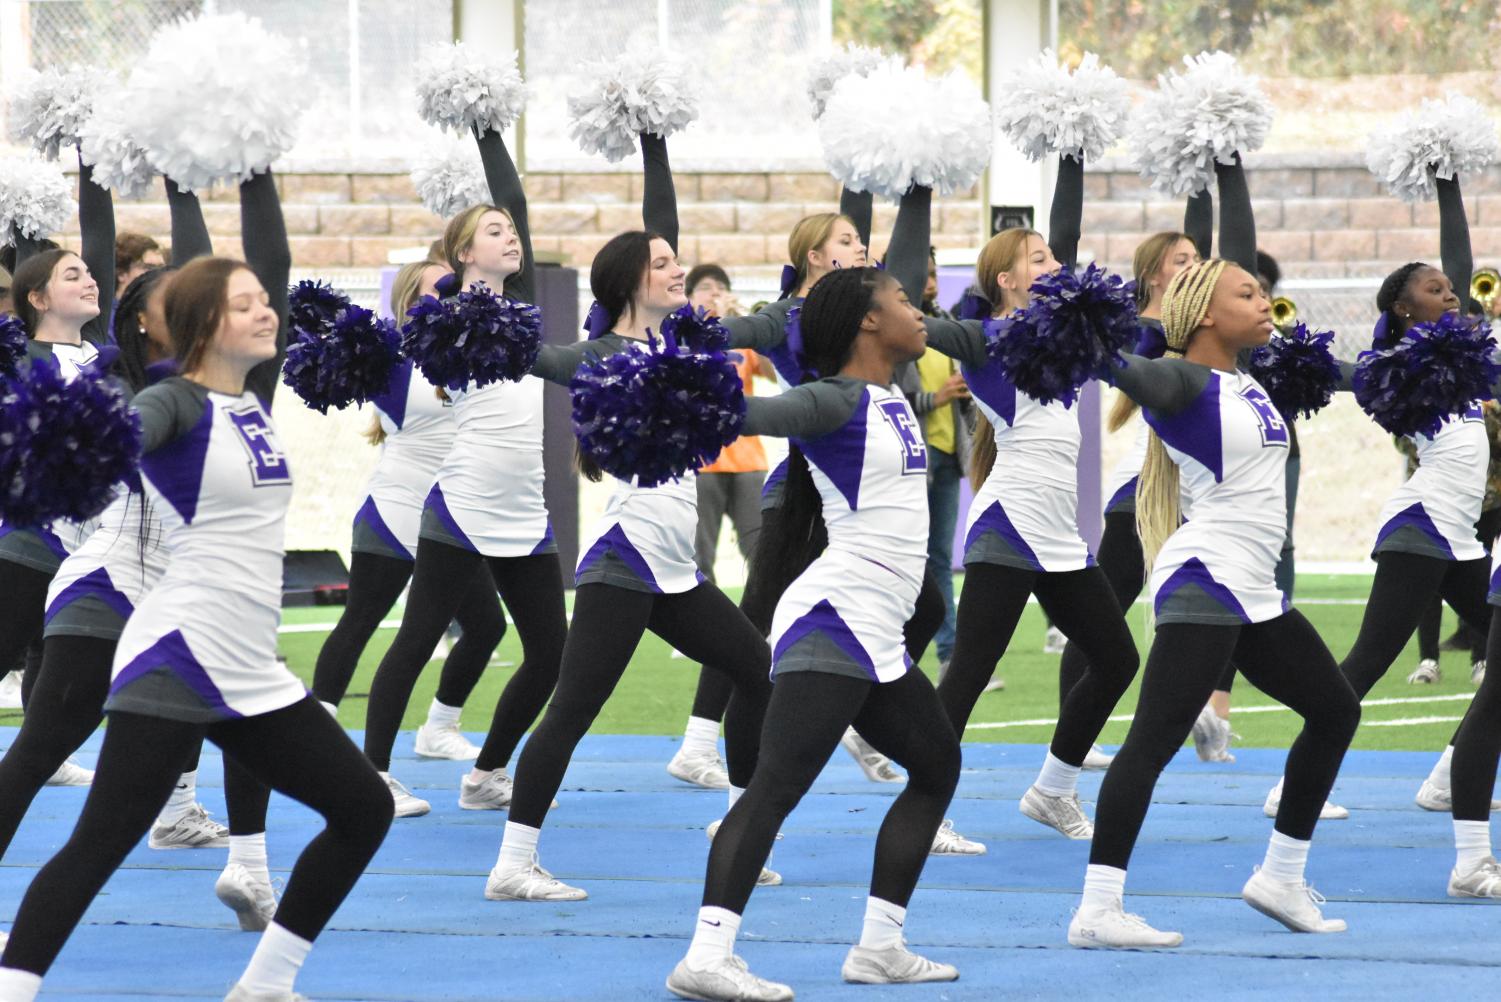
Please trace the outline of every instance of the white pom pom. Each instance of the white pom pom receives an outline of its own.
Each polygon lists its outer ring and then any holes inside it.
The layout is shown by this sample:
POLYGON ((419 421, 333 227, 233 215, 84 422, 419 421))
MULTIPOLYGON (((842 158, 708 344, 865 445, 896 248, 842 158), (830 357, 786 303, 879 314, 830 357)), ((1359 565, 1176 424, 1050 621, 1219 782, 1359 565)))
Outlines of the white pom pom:
POLYGON ((37 240, 59 231, 77 211, 72 184, 57 166, 33 154, 0 160, 0 244, 11 243, 14 228, 28 239, 37 240))
POLYGON ((450 217, 471 206, 488 202, 490 194, 479 156, 472 142, 454 141, 417 165, 410 174, 421 201, 431 211, 441 216, 450 217))
POLYGON ((529 93, 518 69, 516 51, 504 57, 465 46, 462 42, 429 46, 416 66, 418 110, 424 120, 438 127, 464 133, 475 129, 503 131, 516 121, 524 108, 529 93))
POLYGON ((1424 100, 1418 109, 1405 112, 1387 128, 1371 135, 1366 161, 1370 170, 1387 184, 1394 195, 1408 203, 1436 198, 1434 176, 1448 180, 1461 173, 1473 173, 1484 169, 1501 156, 1495 125, 1483 107, 1467 96, 1449 93, 1441 100, 1424 100))
POLYGON ((1223 52, 1207 52, 1185 58, 1186 70, 1158 76, 1159 88, 1141 104, 1131 125, 1129 140, 1133 159, 1143 178, 1159 191, 1178 196, 1195 194, 1205 189, 1214 178, 1214 163, 1233 164, 1235 155, 1260 149, 1270 129, 1273 108, 1255 78, 1241 71, 1233 56, 1223 52))
POLYGON ((129 96, 119 91, 102 96, 96 103, 95 110, 80 132, 80 150, 83 163, 91 166, 92 182, 122 198, 136 198, 146 193, 154 182, 157 173, 150 163, 145 150, 133 141, 124 129, 123 121, 129 96))
POLYGON ((638 134, 649 133, 666 138, 690 124, 698 115, 697 101, 688 85, 685 64, 677 58, 650 48, 635 48, 614 59, 589 66, 589 81, 581 92, 568 98, 569 132, 586 153, 599 153, 613 164, 636 152, 638 134))
POLYGON ((836 84, 818 126, 828 168, 845 188, 897 199, 914 184, 929 187, 944 195, 973 186, 990 158, 992 132, 990 111, 973 84, 956 72, 930 79, 919 70, 892 64, 878 67, 865 76, 847 76, 836 84))
POLYGON ((49 160, 56 159, 62 146, 77 144, 80 130, 90 114, 94 100, 116 83, 105 73, 92 67, 73 66, 69 67, 50 67, 42 72, 28 71, 10 100, 11 135, 19 142, 29 142, 49 160))
POLYGON ((296 120, 311 95, 295 51, 284 39, 267 32, 256 19, 233 13, 186 20, 160 30, 130 76, 124 130, 146 150, 153 166, 187 191, 203 190, 217 181, 237 183, 265 170, 292 145, 296 120))
POLYGON ((885 63, 901 63, 897 58, 875 49, 848 43, 844 48, 835 50, 827 56, 815 62, 809 72, 807 84, 808 97, 813 107, 813 119, 822 118, 829 97, 838 81, 849 75, 864 76, 885 63))
POLYGON ((1111 68, 1100 66, 1096 55, 1088 52, 1074 71, 1060 64, 1050 48, 1022 65, 1001 81, 997 91, 1005 96, 1005 102, 997 109, 996 124, 1030 160, 1037 161, 1050 154, 1068 155, 1085 160, 1097 160, 1120 136, 1130 104, 1127 88, 1111 68))

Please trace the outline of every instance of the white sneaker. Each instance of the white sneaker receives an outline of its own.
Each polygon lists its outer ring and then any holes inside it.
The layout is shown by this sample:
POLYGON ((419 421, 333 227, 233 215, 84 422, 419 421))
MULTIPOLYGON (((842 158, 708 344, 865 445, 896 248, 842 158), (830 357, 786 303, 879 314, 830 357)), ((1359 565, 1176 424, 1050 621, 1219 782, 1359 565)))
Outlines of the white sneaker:
POLYGON ((0 709, 22 709, 22 677, 21 672, 13 671, 5 674, 4 678, 0 680, 0 709))
MULTIPOLYGON (((1452 813, 1452 789, 1437 786, 1430 778, 1423 781, 1418 792, 1415 797, 1416 804, 1425 810, 1441 813, 1452 813)), ((1501 811, 1501 800, 1492 799, 1491 804, 1492 811, 1501 811)))
POLYGON ((993 673, 990 679, 982 689, 982 694, 987 693, 1003 691, 1006 689, 1006 680, 997 673, 993 673))
POLYGON ((394 816, 398 818, 409 817, 418 817, 428 814, 430 810, 430 803, 414 795, 398 780, 393 776, 386 776, 385 781, 387 786, 392 795, 395 807, 394 816))
POLYGON ((275 891, 269 880, 240 863, 228 864, 216 881, 215 892, 221 902, 235 912, 241 929, 245 931, 263 931, 274 916, 277 906, 275 891))
POLYGON ((1206 704, 1193 725, 1192 734, 1196 753, 1202 762, 1234 763, 1235 759, 1228 749, 1233 735, 1228 721, 1218 716, 1210 705, 1206 704))
MULTIPOLYGON (((1264 816, 1275 819, 1279 811, 1282 791, 1281 781, 1270 791, 1263 805, 1264 816)), ((1350 815, 1348 809, 1342 806, 1326 801, 1320 811, 1320 820, 1330 821, 1348 819, 1350 815)))
POLYGON ((790 1002, 794 997, 792 987, 757 977, 749 972, 747 963, 737 955, 716 960, 706 969, 698 970, 688 966, 686 958, 678 963, 666 981, 666 987, 678 997, 703 1002, 790 1002))
POLYGON ((1251 907, 1296 932, 1319 933, 1344 932, 1348 927, 1343 919, 1324 919, 1319 906, 1327 902, 1308 882, 1285 883, 1270 879, 1258 866, 1242 890, 1242 897, 1251 907))
POLYGON ((1480 686, 1483 682, 1485 677, 1487 665, 1486 661, 1482 659, 1474 662, 1471 669, 1471 683, 1475 686, 1480 686))
POLYGON ((481 749, 465 738, 456 722, 448 725, 435 725, 431 723, 424 723, 417 731, 415 741, 415 752, 419 757, 460 761, 473 760, 477 758, 481 749))
POLYGON ((1067 644, 1067 637, 1056 627, 1050 627, 1045 636, 1043 652, 1047 654, 1063 654, 1067 644))
POLYGON ((978 841, 967 839, 954 830, 952 819, 944 819, 935 834, 929 855, 984 855, 987 851, 986 845, 978 841))
POLYGON ((1407 685, 1428 685, 1435 684, 1441 681, 1442 675, 1439 663, 1436 659, 1424 659, 1419 661, 1417 668, 1406 677, 1407 685))
POLYGON ((1447 892, 1450 897, 1465 898, 1501 899, 1501 866, 1495 858, 1488 856, 1474 868, 1462 875, 1457 868, 1452 870, 1448 883, 1447 892))
POLYGON ((548 871, 541 867, 538 857, 534 852, 530 867, 506 873, 499 872, 498 867, 490 871, 483 896, 490 900, 547 901, 580 901, 588 898, 587 892, 559 881, 548 871))
MULTIPOLYGON (((782 874, 764 865, 757 879, 757 886, 780 886, 783 882, 782 874)), ((723 819, 712 821, 706 828, 706 836, 712 844, 723 819)), ((775 838, 778 842, 783 839, 783 835, 779 831, 775 838)))
POLYGON ((1083 811, 1077 793, 1070 796, 1053 796, 1043 793, 1033 784, 1020 800, 1019 809, 1024 815, 1056 830, 1070 839, 1079 840, 1091 840, 1094 831, 1092 823, 1083 811))
POLYGON ((307 996, 297 993, 263 993, 253 992, 237 984, 225 998, 224 1002, 310 1002, 307 996))
POLYGON ((154 823, 149 835, 148 844, 151 849, 223 848, 229 846, 229 829, 213 820, 201 803, 194 803, 187 813, 173 822, 164 823, 159 820, 154 823))
POLYGON ((47 782, 47 786, 73 787, 90 786, 94 777, 94 772, 81 766, 69 759, 64 762, 47 782))
POLYGON ((885 950, 876 950, 856 945, 851 948, 841 968, 842 979, 849 983, 872 984, 891 984, 954 981, 960 976, 957 968, 952 965, 935 962, 911 952, 904 943, 885 950))
POLYGON ((669 775, 683 782, 709 789, 728 789, 729 783, 726 764, 716 750, 709 753, 696 754, 688 752, 685 746, 680 745, 676 752, 666 767, 669 775))
POLYGON ((1172 931, 1161 931, 1152 927, 1139 915, 1124 912, 1122 903, 1117 901, 1106 907, 1087 908, 1083 907, 1076 910, 1070 923, 1067 937, 1070 945, 1083 948, 1114 948, 1121 949, 1178 947, 1183 941, 1182 933, 1172 931))
POLYGON ((1114 759, 1114 755, 1106 752, 1096 743, 1091 745, 1083 761, 1081 768, 1087 771, 1100 771, 1108 769, 1114 759))
POLYGON ((873 782, 892 783, 905 781, 905 775, 894 768, 889 758, 873 748, 851 727, 846 730, 841 740, 841 744, 855 760, 869 780, 873 782))
POLYGON ((463 810, 507 810, 511 802, 514 784, 512 778, 503 770, 495 770, 491 775, 478 783, 473 783, 466 775, 461 782, 461 789, 457 805, 463 810))

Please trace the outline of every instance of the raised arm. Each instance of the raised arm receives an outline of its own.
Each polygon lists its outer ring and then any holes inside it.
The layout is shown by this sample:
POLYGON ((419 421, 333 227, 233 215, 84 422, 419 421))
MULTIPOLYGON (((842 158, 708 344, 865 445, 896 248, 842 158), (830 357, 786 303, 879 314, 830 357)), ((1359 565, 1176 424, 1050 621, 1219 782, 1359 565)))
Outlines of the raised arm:
POLYGON ((931 237, 931 188, 914 185, 901 199, 886 258, 887 271, 900 282, 908 297, 915 304, 920 304, 927 279, 931 237))
POLYGON ((861 398, 864 384, 854 380, 825 380, 796 387, 774 397, 747 397, 747 416, 742 431, 742 435, 765 435, 774 437, 811 439, 830 434, 846 424, 854 414, 861 398))
POLYGON ((482 134, 477 132, 476 137, 490 196, 495 205, 506 210, 512 218, 521 245, 522 268, 505 282, 505 294, 519 301, 530 303, 535 302, 535 264, 529 226, 527 202, 520 176, 499 132, 487 130, 482 134))
POLYGON ((973 368, 983 367, 988 362, 987 343, 982 320, 955 320, 938 317, 924 317, 928 346, 973 368))
POLYGON ((1055 258, 1067 268, 1071 268, 1077 263, 1078 249, 1081 234, 1083 203, 1083 161, 1066 155, 1060 157, 1049 219, 1048 242, 1055 258))
POLYGON ((679 242, 679 224, 674 182, 665 139, 656 135, 642 132, 640 139, 644 165, 643 202, 643 224, 648 231, 659 233, 665 238, 676 255, 679 242))
POLYGON ((1216 163, 1215 168, 1220 201, 1220 256, 1226 260, 1238 265, 1254 276, 1258 274, 1256 257, 1257 243, 1254 217, 1249 190, 1240 156, 1236 154, 1234 163, 1229 165, 1216 163))
POLYGON ((868 248, 870 243, 873 214, 873 195, 869 192, 854 192, 841 187, 839 213, 846 216, 853 222, 862 244, 868 248))
POLYGON ((115 220, 111 193, 92 181, 92 167, 82 163, 80 155, 79 195, 78 199, 81 234, 81 255, 100 291, 100 314, 83 327, 83 336, 97 344, 105 344, 109 339, 115 284, 115 220))
POLYGON ((212 244, 199 201, 195 193, 183 191, 171 178, 164 178, 170 211, 172 252, 172 264, 180 266, 198 257, 211 255, 213 251, 212 244))
POLYGON ((1440 241, 1442 270, 1449 279, 1462 305, 1461 312, 1468 312, 1471 302, 1469 290, 1473 268, 1472 248, 1466 214, 1457 177, 1447 180, 1435 178, 1439 211, 1440 241))
POLYGON ((1207 189, 1188 198, 1186 206, 1184 220, 1184 232, 1190 237, 1202 259, 1207 260, 1213 256, 1213 215, 1214 201, 1212 193, 1207 189))
POLYGON ((240 184, 242 240, 247 262, 265 288, 279 320, 276 357, 256 366, 246 377, 246 389, 253 391, 269 411, 287 347, 288 284, 291 267, 291 254, 284 220, 272 171, 263 172, 240 184))
POLYGON ((1110 366, 1106 378, 1140 406, 1167 415, 1180 411, 1194 402, 1207 384, 1212 370, 1207 367, 1175 358, 1150 359, 1127 353, 1122 356, 1126 363, 1124 367, 1110 366))

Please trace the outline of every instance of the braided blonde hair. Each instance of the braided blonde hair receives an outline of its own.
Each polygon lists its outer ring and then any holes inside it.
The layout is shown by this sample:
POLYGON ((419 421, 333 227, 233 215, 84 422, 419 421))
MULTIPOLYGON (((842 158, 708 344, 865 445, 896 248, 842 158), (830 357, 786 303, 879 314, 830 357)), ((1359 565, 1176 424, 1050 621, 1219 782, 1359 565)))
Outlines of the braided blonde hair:
MULTIPOLYGON (((1146 568, 1149 573, 1161 547, 1180 524, 1181 516, 1179 469, 1169 456, 1163 443, 1155 431, 1150 431, 1146 456, 1138 481, 1136 513, 1138 535, 1142 545, 1146 568)), ((1166 345, 1165 357, 1182 357, 1193 335, 1205 319, 1216 284, 1228 263, 1222 259, 1212 259, 1191 265, 1178 273, 1167 286, 1163 302, 1163 322, 1166 345)))

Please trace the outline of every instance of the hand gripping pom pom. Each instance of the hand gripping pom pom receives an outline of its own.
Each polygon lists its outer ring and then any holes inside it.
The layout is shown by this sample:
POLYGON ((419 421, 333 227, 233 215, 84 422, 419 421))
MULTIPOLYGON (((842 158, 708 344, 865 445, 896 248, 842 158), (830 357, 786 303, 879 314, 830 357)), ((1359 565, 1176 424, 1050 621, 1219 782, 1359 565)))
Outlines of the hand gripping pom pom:
POLYGON ((529 92, 520 75, 516 51, 502 57, 456 42, 433 45, 426 50, 416 66, 418 111, 424 120, 435 126, 460 132, 504 131, 518 119, 525 106, 529 92))
POLYGON ((13 378, 0 383, 0 516, 14 525, 41 526, 61 517, 82 521, 97 515, 114 499, 118 483, 136 471, 141 454, 140 419, 129 407, 123 394, 106 380, 84 375, 67 382, 54 361, 42 360, 27 365, 13 378))
POLYGON ((237 12, 181 21, 159 31, 128 79, 123 128, 147 153, 152 165, 186 191, 200 191, 218 182, 238 183, 264 171, 294 144, 296 120, 314 92, 307 84, 301 59, 289 42, 265 30, 259 21, 237 12))
POLYGON ((654 338, 648 346, 636 347, 582 364, 572 381, 574 431, 583 452, 595 460, 603 470, 625 481, 634 478, 641 487, 658 486, 712 461, 726 445, 738 437, 746 412, 743 386, 733 365, 722 352, 692 352, 671 344, 660 345, 654 338))
POLYGON ((1142 177, 1159 191, 1176 196, 1192 195, 1205 190, 1214 178, 1214 163, 1232 164, 1236 154, 1259 150, 1270 130, 1273 108, 1255 78, 1241 71, 1233 56, 1223 52, 1207 52, 1185 58, 1186 69, 1161 75, 1158 79, 1159 89, 1143 100, 1130 126, 1128 140, 1133 160, 1142 177))
POLYGON ((1133 285, 1091 263, 1082 273, 1063 269, 1041 277, 1032 285, 1030 305, 1007 316, 986 322, 989 356, 1019 390, 1042 404, 1058 400, 1071 406, 1082 384, 1099 377, 1107 365, 1118 363, 1121 351, 1134 344, 1139 332, 1133 285))
POLYGON ((1367 164, 1372 173, 1384 181, 1396 197, 1408 202, 1431 200, 1436 197, 1434 177, 1450 180, 1462 173, 1473 174, 1483 170, 1501 155, 1495 126, 1484 108, 1469 97, 1451 93, 1442 100, 1424 100, 1418 109, 1400 115, 1389 127, 1371 135, 1367 153, 1367 164))
POLYGON ((33 154, 0 160, 0 245, 11 243, 13 229, 24 237, 35 241, 62 229, 68 219, 76 215, 77 205, 73 198, 72 185, 57 166, 46 162, 33 154))
POLYGON ((520 380, 532 370, 540 351, 542 336, 541 314, 536 306, 500 298, 479 282, 466 291, 442 300, 424 296, 407 312, 408 319, 402 327, 402 349, 432 384, 455 391, 494 382, 520 380))
POLYGON ((93 183, 123 198, 138 198, 145 194, 154 182, 156 173, 144 148, 134 142, 124 128, 126 94, 120 90, 101 96, 96 103, 94 112, 84 124, 80 134, 80 150, 82 162, 92 168, 91 175, 93 183))
POLYGON ((618 162, 636 151, 638 134, 647 133, 666 138, 686 127, 698 117, 697 100, 689 88, 685 63, 676 58, 649 48, 634 48, 613 59, 589 66, 589 79, 581 93, 568 97, 569 131, 584 152, 601 154, 610 162, 618 162))
POLYGON ((1384 429, 1394 435, 1434 435, 1448 417, 1465 413, 1477 400, 1490 398, 1501 368, 1492 358, 1497 346, 1487 323, 1476 323, 1448 313, 1435 322, 1414 325, 1393 348, 1361 353, 1352 381, 1357 402, 1384 429))
POLYGON ((27 344, 29 339, 24 325, 16 315, 11 313, 0 314, 0 379, 8 379, 14 376, 26 355, 27 344))
POLYGON ((877 67, 865 76, 847 76, 835 85, 818 127, 828 168, 846 189, 896 199, 916 184, 945 195, 969 188, 976 182, 990 157, 992 124, 989 109, 974 86, 957 73, 930 79, 919 70, 890 63, 877 67), (872 117, 871 108, 881 108, 880 114, 872 117))
POLYGON ((1310 331, 1300 321, 1288 331, 1274 334, 1269 343, 1253 352, 1250 359, 1249 372, 1266 390, 1274 406, 1286 417, 1312 416, 1331 402, 1340 380, 1340 368, 1331 351, 1334 334, 1328 331, 1310 331))
POLYGON ((873 48, 847 43, 844 48, 837 48, 827 56, 815 61, 808 74, 807 91, 815 121, 821 117, 835 85, 846 76, 864 76, 877 67, 887 63, 901 64, 898 59, 873 48))
POLYGON ((85 66, 68 66, 29 72, 18 85, 10 101, 11 134, 19 142, 28 142, 48 160, 57 160, 61 146, 78 144, 83 126, 90 116, 95 99, 112 86, 107 73, 85 66))
POLYGON ((388 389, 393 370, 401 363, 400 340, 394 321, 377 317, 370 311, 356 305, 349 305, 339 312, 331 322, 316 329, 293 329, 284 365, 283 380, 308 405, 326 415, 328 408, 342 409, 352 403, 363 402, 379 396, 388 389))
POLYGON ((416 166, 410 174, 421 201, 431 212, 444 217, 450 217, 471 206, 489 202, 490 194, 480 159, 473 143, 456 141, 416 166))
POLYGON ((667 316, 660 327, 663 337, 683 349, 691 352, 726 351, 729 347, 729 332, 718 318, 710 315, 702 307, 696 308, 685 305, 667 316))
POLYGON ((337 316, 351 304, 347 296, 341 291, 322 281, 302 280, 290 289, 288 297, 288 324, 292 331, 315 331, 331 325, 337 316))
POLYGON ((1033 162, 1049 154, 1070 156, 1083 160, 1096 160, 1120 138, 1131 100, 1124 84, 1111 68, 1100 66, 1096 54, 1086 53, 1075 70, 1059 64, 1051 48, 1025 63, 1001 81, 997 92, 1006 96, 996 114, 997 127, 1033 162))

